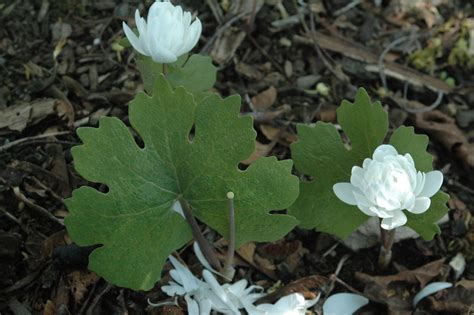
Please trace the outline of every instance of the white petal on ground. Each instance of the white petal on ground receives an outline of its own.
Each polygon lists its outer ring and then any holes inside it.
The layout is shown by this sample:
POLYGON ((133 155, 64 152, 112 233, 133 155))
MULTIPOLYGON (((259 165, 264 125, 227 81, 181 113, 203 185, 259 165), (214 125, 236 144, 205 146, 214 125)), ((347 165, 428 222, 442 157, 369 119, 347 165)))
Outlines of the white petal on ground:
POLYGON ((398 227, 405 225, 407 221, 407 218, 405 214, 400 210, 394 212, 394 217, 390 218, 384 218, 381 223, 381 227, 386 230, 391 230, 398 227))
POLYGON ((424 197, 431 197, 437 193, 441 187, 443 182, 443 174, 439 171, 432 171, 425 174, 425 183, 423 188, 419 195, 419 196, 424 197))
POLYGON ((262 315, 260 314, 269 315, 305 315, 307 309, 315 305, 319 299, 319 295, 316 299, 306 301, 302 294, 298 293, 294 293, 281 298, 274 304, 261 304, 256 306, 256 311, 248 313, 251 315, 262 315))
POLYGON ((351 205, 357 205, 357 203, 356 199, 354 195, 354 189, 355 187, 349 183, 338 183, 333 186, 333 190, 337 197, 344 202, 351 205))
POLYGON ((435 282, 429 284, 416 294, 413 301, 413 307, 417 307, 415 306, 424 298, 430 295, 442 290, 453 286, 453 284, 452 283, 444 282, 435 282))
POLYGON ((360 295, 349 293, 339 293, 332 295, 327 299, 323 305, 323 315, 351 315, 359 309, 365 305, 370 301, 366 298, 360 295))

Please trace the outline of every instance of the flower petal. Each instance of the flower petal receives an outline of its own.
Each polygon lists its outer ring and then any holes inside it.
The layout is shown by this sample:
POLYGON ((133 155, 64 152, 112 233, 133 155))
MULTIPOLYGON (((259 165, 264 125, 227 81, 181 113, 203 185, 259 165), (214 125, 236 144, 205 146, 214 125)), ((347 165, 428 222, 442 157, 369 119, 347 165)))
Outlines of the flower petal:
POLYGON ((431 202, 430 198, 426 197, 418 197, 417 199, 416 197, 415 203, 412 209, 408 209, 409 212, 416 214, 420 214, 428 210, 430 206, 431 202))
POLYGON ((432 171, 425 174, 425 184, 422 190, 419 195, 421 197, 431 197, 437 193, 441 187, 443 182, 443 174, 439 171, 432 171))
POLYGON ((354 189, 355 187, 349 183, 337 183, 333 186, 333 190, 337 197, 342 201, 350 205, 357 205, 357 203, 356 199, 354 195, 354 189))
POLYGON ((391 230, 398 227, 402 226, 407 223, 407 218, 404 213, 400 210, 401 211, 394 211, 393 214, 394 216, 390 218, 384 218, 381 223, 381 227, 386 230, 391 230))
POLYGON ((145 55, 146 55, 144 51, 141 46, 139 39, 136 35, 124 21, 122 25, 125 34, 130 43, 136 51, 137 50, 140 54, 145 55))
POLYGON ((187 307, 188 314, 191 315, 202 315, 202 313, 200 313, 198 303, 194 300, 187 294, 186 296, 185 294, 185 299, 187 307))
POLYGON ((377 147, 373 154, 373 160, 377 160, 378 161, 383 162, 385 157, 388 156, 397 156, 398 154, 397 150, 391 145, 381 145, 377 147))

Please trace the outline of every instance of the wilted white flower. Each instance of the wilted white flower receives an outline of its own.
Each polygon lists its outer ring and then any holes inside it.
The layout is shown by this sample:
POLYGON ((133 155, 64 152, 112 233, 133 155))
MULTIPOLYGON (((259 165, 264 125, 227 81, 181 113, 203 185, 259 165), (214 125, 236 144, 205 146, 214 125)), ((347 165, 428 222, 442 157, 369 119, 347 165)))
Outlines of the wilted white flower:
POLYGON ((124 21, 123 28, 126 36, 134 48, 141 54, 152 57, 155 62, 162 63, 173 63, 182 55, 188 52, 195 46, 199 39, 202 28, 201 21, 197 18, 191 23, 191 12, 184 12, 180 6, 175 6, 168 1, 156 0, 149 9, 147 20, 140 16, 138 8, 135 13, 135 22, 139 33, 138 38, 135 34, 124 21))
POLYGON ((283 297, 274 304, 261 304, 256 307, 256 311, 249 312, 250 315, 305 315, 307 309, 311 307, 316 304, 320 296, 312 300, 307 301, 300 293, 294 293, 283 297))
POLYGON ((220 285, 211 272, 207 270, 203 270, 203 277, 211 289, 213 294, 209 296, 212 303, 213 310, 226 314, 233 314, 238 315, 242 313, 238 310, 244 308, 248 311, 253 307, 253 303, 258 299, 266 295, 262 293, 251 293, 256 289, 262 290, 262 288, 254 285, 247 287, 247 282, 244 278, 233 284, 228 284, 220 285))
POLYGON ((438 171, 433 171, 426 173, 417 171, 413 160, 410 154, 400 155, 392 145, 380 145, 374 152, 372 159, 366 158, 363 163, 362 167, 356 166, 352 168, 350 183, 338 183, 333 186, 333 190, 338 198, 347 204, 355 205, 364 213, 370 216, 376 216, 382 219, 381 225, 383 229, 389 230, 404 225, 408 220, 402 210, 406 210, 415 214, 420 214, 429 209, 431 202, 430 198, 440 189, 443 179, 442 173, 438 171))
MULTIPOLYGON (((170 281, 168 285, 166 285, 161 288, 163 292, 172 297, 177 295, 180 296, 184 296, 188 307, 188 313, 191 315, 195 315, 210 314, 212 305, 209 297, 210 289, 208 285, 193 275, 190 270, 180 263, 177 259, 172 256, 168 256, 170 261, 174 267, 170 272, 170 276, 175 281, 170 281)), ((159 305, 159 303, 157 304, 149 303, 152 305, 159 305)))

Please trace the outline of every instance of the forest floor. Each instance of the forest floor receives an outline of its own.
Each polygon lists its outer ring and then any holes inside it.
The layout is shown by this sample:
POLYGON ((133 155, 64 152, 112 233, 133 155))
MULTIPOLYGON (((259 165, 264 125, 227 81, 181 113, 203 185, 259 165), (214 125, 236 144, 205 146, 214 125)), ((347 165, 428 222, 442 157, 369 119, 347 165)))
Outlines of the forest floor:
MULTIPOLYGON (((423 1, 394 0, 381 2, 365 0, 261 1, 173 1, 198 14, 203 24, 203 34, 195 51, 210 55, 219 70, 215 89, 224 96, 236 94, 242 95, 242 115, 253 115, 259 149, 247 163, 260 156, 273 155, 282 159, 291 158, 288 145, 297 140, 295 124, 322 121, 336 123, 336 109, 343 99, 353 100, 358 87, 365 87, 373 99, 379 99, 388 111, 391 131, 402 124, 415 126, 416 132, 430 135, 429 151, 434 157, 435 167, 445 174, 443 190, 450 194, 449 214, 441 224, 442 233, 429 242, 412 237, 394 244, 393 261, 388 270, 379 270, 376 263, 379 249, 375 230, 357 234, 344 243, 328 234, 296 228, 280 243, 246 244, 239 252, 237 278, 247 278, 267 289, 280 289, 274 297, 293 289, 311 296, 321 292, 323 297, 336 292, 359 292, 372 301, 359 312, 365 314, 397 313, 408 314, 467 314, 474 310, 474 176, 474 8, 470 1, 427 0, 423 1), (414 311, 411 301, 422 285, 435 280, 452 282, 455 286, 425 300, 414 311), (455 256, 464 268, 457 273, 450 263, 455 256)), ((92 249, 79 247, 70 240, 63 224, 68 211, 63 201, 77 187, 89 184, 75 172, 70 148, 81 143, 75 132, 76 127, 96 126, 102 116, 115 116, 128 123, 128 102, 143 88, 136 65, 134 50, 120 46, 123 20, 133 24, 133 13, 138 6, 143 13, 152 1, 90 1, 12 0, 0 2, 0 224, 0 314, 184 314, 180 307, 150 308, 146 300, 161 301, 167 298, 160 290, 166 277, 149 292, 136 292, 111 285, 87 269, 88 256, 92 249)), ((180 253, 190 266, 197 263, 190 248, 180 253)), ((220 242, 218 235, 210 232, 216 243, 220 242)), ((321 312, 319 302, 314 312, 321 312)))

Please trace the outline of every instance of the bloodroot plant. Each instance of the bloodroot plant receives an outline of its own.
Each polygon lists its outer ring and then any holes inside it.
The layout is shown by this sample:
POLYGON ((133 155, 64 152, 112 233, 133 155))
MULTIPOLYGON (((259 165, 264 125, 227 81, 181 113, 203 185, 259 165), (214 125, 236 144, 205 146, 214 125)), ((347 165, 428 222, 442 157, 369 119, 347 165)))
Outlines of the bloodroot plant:
POLYGON ((291 146, 293 160, 297 169, 302 173, 314 177, 313 181, 301 181, 300 186, 300 194, 295 204, 291 206, 289 212, 300 220, 300 226, 304 228, 312 228, 344 238, 356 229, 370 217, 375 216, 381 219, 381 252, 379 262, 381 267, 386 267, 390 261, 395 229, 406 224, 420 234, 425 240, 429 240, 440 231, 436 222, 447 213, 446 201, 450 198, 440 190, 443 178, 441 171, 432 171, 432 156, 426 152, 428 141, 428 136, 415 134, 413 127, 402 126, 396 129, 391 136, 388 144, 383 144, 388 131, 388 115, 379 102, 372 103, 366 91, 362 88, 358 91, 354 104, 344 100, 337 111, 338 122, 350 142, 350 149, 345 146, 334 124, 319 122, 312 126, 301 124, 297 126, 299 141, 291 146))
POLYGON ((235 249, 248 242, 266 242, 281 239, 299 223, 302 228, 313 228, 345 238, 372 215, 381 218, 382 244, 380 262, 383 267, 389 263, 395 228, 407 224, 428 241, 440 230, 436 223, 447 211, 448 196, 439 190, 442 184, 443 174, 432 170, 432 157, 426 152, 428 137, 414 133, 413 128, 403 126, 393 131, 388 144, 383 144, 389 127, 387 115, 378 102, 372 103, 364 89, 359 90, 354 104, 344 101, 338 111, 338 121, 350 142, 350 148, 346 147, 334 125, 320 122, 314 125, 297 125, 299 140, 291 146, 296 168, 300 173, 315 177, 312 181, 299 181, 292 173, 293 162, 289 160, 280 161, 275 157, 261 157, 244 170, 239 169, 239 163, 254 153, 256 134, 251 116, 240 116, 240 96, 231 96, 224 99, 209 91, 216 81, 216 70, 209 57, 188 54, 200 38, 201 22, 168 1, 156 1, 150 8, 146 21, 137 10, 135 18, 138 34, 124 23, 124 31, 130 43, 138 53, 137 60, 145 91, 138 93, 129 105, 129 126, 115 117, 103 117, 96 128, 80 128, 76 131, 83 143, 72 150, 76 171, 87 180, 107 187, 106 193, 89 186, 79 187, 66 202, 70 212, 65 222, 70 236, 79 246, 99 245, 90 255, 89 268, 111 283, 136 290, 150 290, 160 278, 164 264, 168 258, 174 267, 170 274, 173 281, 162 288, 169 296, 183 296, 190 314, 208 314, 212 311, 238 315, 242 308, 250 314, 302 314, 316 303, 317 299, 306 301, 302 295, 295 293, 282 298, 274 304, 253 305, 263 294, 258 286, 247 286, 246 280, 220 285, 214 273, 231 282, 233 275, 232 257, 235 249), (196 256, 204 266, 203 279, 197 278, 172 254, 194 239, 196 256), (197 220, 228 239, 228 252, 224 263, 219 259, 214 248, 203 235, 197 220), (271 211, 289 208, 289 214, 271 211))
POLYGON ((140 54, 141 63, 153 65, 141 69, 147 92, 139 92, 129 105, 130 128, 114 116, 101 118, 98 128, 79 128, 77 132, 83 144, 72 148, 76 171, 89 181, 105 185, 109 190, 105 193, 89 186, 79 187, 66 202, 70 212, 65 224, 71 237, 80 246, 100 244, 90 255, 89 268, 113 284, 138 290, 149 290, 160 279, 162 268, 168 256, 194 238, 199 244, 206 259, 217 271, 231 277, 231 259, 234 249, 249 241, 274 241, 280 239, 296 226, 298 220, 286 214, 274 214, 269 211, 287 209, 298 196, 298 178, 291 174, 292 160, 279 161, 274 157, 260 158, 243 171, 238 168, 239 162, 245 160, 254 152, 256 135, 251 116, 240 117, 240 96, 232 96, 225 99, 207 91, 215 82, 215 69, 208 57, 184 55, 197 41, 193 25, 201 25, 196 21, 191 23, 190 14, 168 2, 158 2, 152 5, 147 22, 137 14, 136 21, 140 34, 138 38, 125 26, 127 37, 140 54), (196 219, 200 221, 230 240, 228 262, 224 265, 217 259, 214 249, 203 236, 196 219), (140 148, 133 135, 145 144, 140 148))

